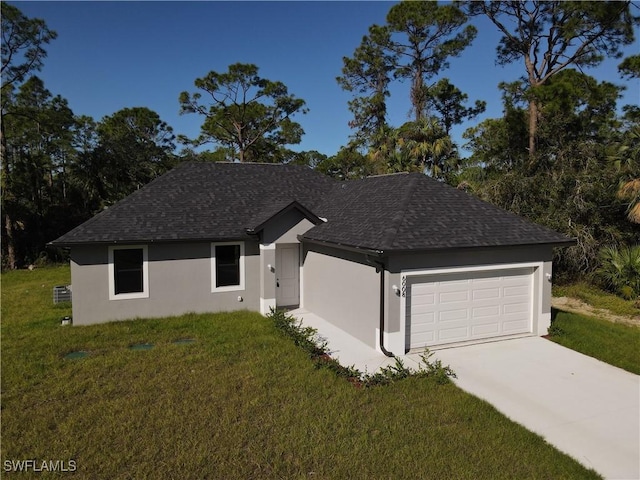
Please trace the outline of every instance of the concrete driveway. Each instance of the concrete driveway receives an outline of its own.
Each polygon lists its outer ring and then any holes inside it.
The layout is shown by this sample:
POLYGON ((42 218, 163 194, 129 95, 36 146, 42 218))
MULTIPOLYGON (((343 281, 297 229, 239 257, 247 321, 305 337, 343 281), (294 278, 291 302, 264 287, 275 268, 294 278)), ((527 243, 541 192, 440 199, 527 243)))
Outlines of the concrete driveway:
MULTIPOLYGON (((539 337, 526 337, 480 344, 433 350, 436 358, 451 366, 457 375, 455 382, 462 389, 485 400, 511 419, 545 438, 548 442, 608 479, 640 479, 640 377, 571 350, 539 337)), ((299 309, 289 312, 307 325, 317 329, 320 340, 325 340, 332 356, 345 366, 353 366, 363 372, 372 374, 382 367, 394 364, 396 359, 387 357, 373 347, 365 344, 313 313, 299 309)), ((420 362, 420 354, 412 353, 399 358, 408 368, 417 368, 420 362)))
POLYGON ((446 365, 450 365, 457 375, 456 384, 464 390, 485 400, 511 419, 540 435, 557 448, 609 479, 640 479, 640 377, 571 350, 539 337, 522 338, 439 350, 434 355, 446 365))

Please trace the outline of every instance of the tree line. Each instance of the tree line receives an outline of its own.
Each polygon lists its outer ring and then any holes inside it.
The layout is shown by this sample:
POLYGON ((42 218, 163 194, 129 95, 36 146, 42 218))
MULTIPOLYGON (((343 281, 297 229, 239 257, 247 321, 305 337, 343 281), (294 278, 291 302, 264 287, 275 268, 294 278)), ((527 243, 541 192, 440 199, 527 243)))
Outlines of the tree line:
POLYGON ((183 91, 178 98, 181 114, 197 114, 203 119, 197 139, 178 135, 156 113, 144 107, 126 108, 98 121, 72 112, 65 99, 51 93, 36 75, 46 56, 46 46, 58 36, 42 20, 26 18, 16 7, 2 3, 2 267, 13 268, 62 254, 44 244, 185 160, 300 163, 340 179, 406 171, 422 172, 577 239, 577 246, 557 252, 558 272, 569 280, 599 268, 601 247, 640 243, 640 108, 636 105, 617 105, 624 86, 601 82, 584 72, 607 58, 620 58, 620 78, 640 77, 640 55, 622 58, 622 48, 632 43, 639 20, 630 2, 483 1, 442 4, 435 2, 401 2, 391 7, 383 25, 371 25, 350 57, 344 57, 337 83, 353 96, 349 102, 352 133, 346 145, 330 157, 315 151, 297 152, 289 147, 300 143, 304 130, 294 118, 307 112, 304 100, 290 93, 284 83, 261 78, 257 65, 235 63, 225 72, 212 72, 194 81, 194 91, 183 91), (500 84, 504 115, 477 123, 463 134, 470 156, 464 159, 451 135, 452 126, 470 122, 487 107, 482 99, 472 100, 444 75, 448 67, 474 41, 478 30, 469 21, 482 16, 502 35, 496 49, 496 64, 520 64, 522 77, 500 84), (401 125, 390 125, 387 110, 394 84, 409 83, 408 107, 413 118, 401 125))

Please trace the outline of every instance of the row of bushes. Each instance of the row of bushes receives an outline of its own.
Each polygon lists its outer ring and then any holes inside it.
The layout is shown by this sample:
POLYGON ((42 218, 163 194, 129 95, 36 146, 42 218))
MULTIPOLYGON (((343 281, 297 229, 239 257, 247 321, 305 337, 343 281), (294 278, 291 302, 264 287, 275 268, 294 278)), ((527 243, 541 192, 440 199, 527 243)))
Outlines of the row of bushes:
POLYGON ((317 330, 308 326, 303 326, 301 321, 297 321, 294 317, 281 310, 272 310, 268 316, 279 330, 292 339, 294 343, 305 351, 313 362, 316 368, 325 368, 332 371, 338 376, 346 379, 358 387, 371 387, 379 385, 387 385, 396 381, 410 377, 427 378, 432 378, 439 384, 449 383, 451 377, 456 378, 455 372, 448 366, 443 366, 440 360, 432 360, 433 353, 426 349, 420 357, 421 361, 417 370, 413 370, 406 367, 400 358, 395 357, 395 363, 372 374, 361 372, 353 366, 346 367, 330 356, 326 341, 319 339, 317 330))

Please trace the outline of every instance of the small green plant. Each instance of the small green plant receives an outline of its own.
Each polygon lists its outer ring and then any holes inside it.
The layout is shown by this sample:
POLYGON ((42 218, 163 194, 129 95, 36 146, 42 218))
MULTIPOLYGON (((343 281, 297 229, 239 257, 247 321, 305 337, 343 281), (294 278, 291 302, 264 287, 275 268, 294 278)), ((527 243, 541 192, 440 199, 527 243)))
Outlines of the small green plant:
POLYGON ((550 326, 549 326, 547 331, 548 333, 548 337, 559 337, 565 334, 564 330, 559 326, 556 320, 558 315, 560 311, 556 309, 552 308, 552 313, 550 326))
POLYGON ((553 323, 552 323, 548 329, 548 335, 552 337, 556 337, 564 335, 566 333, 559 326, 553 323))
POLYGON ((379 371, 373 374, 368 374, 363 377, 363 382, 365 386, 370 387, 380 385, 387 385, 402 379, 407 378, 413 374, 413 372, 405 366, 401 359, 395 357, 395 365, 390 365, 386 367, 382 367, 379 371))
POLYGON ((458 378, 449 365, 443 367, 441 360, 436 359, 432 362, 431 357, 435 354, 425 347, 425 351, 420 355, 421 363, 419 367, 419 372, 424 372, 423 375, 427 377, 433 377, 438 384, 446 384, 450 382, 450 378, 458 378))
POLYGON ((619 290, 620 296, 626 300, 631 300, 637 297, 637 296, 632 287, 628 285, 624 285, 626 286, 622 286, 619 290))

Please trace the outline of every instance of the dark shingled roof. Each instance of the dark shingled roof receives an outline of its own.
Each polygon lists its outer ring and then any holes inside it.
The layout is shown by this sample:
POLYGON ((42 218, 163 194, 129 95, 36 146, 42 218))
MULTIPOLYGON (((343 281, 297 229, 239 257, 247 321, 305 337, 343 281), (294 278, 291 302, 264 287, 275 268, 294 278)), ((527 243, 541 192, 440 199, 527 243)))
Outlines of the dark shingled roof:
POLYGON ((338 186, 338 193, 327 199, 322 206, 329 221, 310 230, 303 237, 309 240, 340 244, 345 246, 382 251, 410 251, 455 248, 542 244, 562 244, 573 243, 568 237, 529 222, 516 215, 482 201, 471 195, 418 173, 386 175, 345 182, 338 186))
POLYGON ((327 222, 318 224, 302 237, 307 240, 376 251, 413 251, 455 248, 542 244, 565 244, 573 242, 568 238, 482 201, 468 194, 418 173, 387 175, 338 183, 304 166, 260 164, 202 163, 188 162, 181 165, 53 242, 54 245, 71 246, 75 244, 204 240, 228 240, 246 237, 248 229, 258 228, 272 217, 287 208, 297 207, 304 213, 326 218, 327 222))
POLYGON ((240 239, 246 236, 246 230, 255 227, 264 220, 264 213, 276 213, 295 201, 314 212, 326 192, 335 182, 331 179, 304 166, 272 164, 246 164, 185 162, 51 243, 66 246, 91 243, 113 243, 161 241, 216 240, 240 239))

